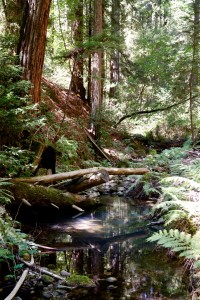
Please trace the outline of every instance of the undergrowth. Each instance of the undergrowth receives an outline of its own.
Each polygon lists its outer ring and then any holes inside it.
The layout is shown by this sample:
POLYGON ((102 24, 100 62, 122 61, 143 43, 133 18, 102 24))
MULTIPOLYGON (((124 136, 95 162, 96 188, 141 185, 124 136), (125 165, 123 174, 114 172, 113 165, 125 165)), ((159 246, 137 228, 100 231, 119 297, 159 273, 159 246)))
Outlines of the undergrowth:
POLYGON ((158 203, 154 207, 152 211, 153 217, 160 221, 164 222, 164 228, 158 232, 154 233, 148 240, 150 242, 155 242, 159 245, 178 253, 182 257, 184 257, 193 264, 195 268, 200 268, 200 244, 199 240, 200 236, 200 232, 199 228, 200 222, 200 160, 193 157, 189 157, 188 153, 192 151, 188 143, 181 148, 162 151, 163 153, 154 155, 153 157, 147 158, 147 160, 152 168, 156 165, 161 166, 167 171, 164 178, 160 179, 160 184, 161 192, 158 203))
POLYGON ((20 229, 15 226, 20 225, 10 217, 11 216, 6 212, 4 204, 8 204, 11 200, 14 201, 14 198, 12 194, 8 189, 11 184, 3 179, 0 179, 0 262, 4 262, 6 261, 9 268, 9 277, 15 276, 15 272, 23 266, 21 263, 17 264, 15 258, 16 254, 22 256, 26 252, 31 252, 30 248, 27 242, 27 234, 22 233, 20 229))

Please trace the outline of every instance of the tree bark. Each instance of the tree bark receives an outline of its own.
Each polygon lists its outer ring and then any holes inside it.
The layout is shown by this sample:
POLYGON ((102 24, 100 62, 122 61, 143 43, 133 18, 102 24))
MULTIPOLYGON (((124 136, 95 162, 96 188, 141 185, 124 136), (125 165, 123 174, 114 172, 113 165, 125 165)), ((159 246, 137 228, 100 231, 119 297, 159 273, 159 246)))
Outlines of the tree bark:
MULTIPOLYGON (((91 104, 91 97, 92 99, 91 90, 91 76, 92 72, 91 67, 91 54, 89 51, 87 66, 87 100, 88 104, 91 104)), ((87 21, 88 31, 88 38, 90 41, 90 39, 92 35, 92 23, 93 19, 92 4, 92 0, 88 0, 87 9, 87 17, 88 23, 87 21)))
MULTIPOLYGON (((83 83, 83 60, 82 53, 75 51, 73 52, 72 53, 73 65, 72 76, 70 84, 70 90, 79 95, 80 95, 81 99, 85 100, 85 89, 83 83)), ((79 0, 77 5, 75 8, 75 19, 73 23, 73 29, 72 27, 73 35, 73 39, 77 48, 78 47, 79 50, 81 46, 82 48, 83 40, 83 0, 79 0)))
POLYGON ((55 211, 66 208, 73 209, 77 206, 84 209, 92 207, 97 205, 94 199, 90 199, 89 197, 82 195, 77 195, 67 192, 63 193, 63 192, 56 189, 47 187, 39 186, 35 186, 22 182, 17 182, 8 188, 13 193, 15 200, 10 204, 14 205, 18 205, 24 203, 24 205, 28 206, 33 209, 37 208, 38 210, 44 208, 50 209, 55 211))
POLYGON ((33 184, 37 183, 38 184, 51 183, 83 176, 87 174, 93 173, 97 173, 101 171, 106 171, 110 175, 142 175, 147 173, 150 171, 146 168, 113 168, 93 167, 95 168, 84 169, 56 174, 42 176, 38 176, 30 178, 16 178, 12 179, 12 182, 15 183, 20 182, 24 182, 33 184))
MULTIPOLYGON (((117 87, 117 86, 119 82, 120 75, 119 64, 119 60, 120 54, 118 49, 114 49, 112 53, 111 52, 110 67, 110 81, 111 85, 110 90, 110 97, 116 97, 117 87)), ((111 21, 112 28, 111 30, 113 35, 117 36, 118 38, 120 35, 120 0, 112 0, 112 4, 111 21)))
POLYGON ((82 191, 84 191, 95 186, 102 184, 109 181, 109 175, 107 171, 103 170, 102 171, 77 178, 65 183, 66 182, 59 184, 61 185, 56 185, 56 188, 64 190, 62 189, 64 189, 69 192, 74 193, 78 193, 82 191))
POLYGON ((18 53, 20 57, 20 61, 23 69, 23 78, 30 81, 32 85, 31 89, 31 93, 34 103, 40 102, 41 84, 42 73, 44 60, 47 28, 50 8, 51 0, 25 0, 24 3, 23 20, 21 25, 20 38, 18 48, 18 53))
MULTIPOLYGON (((100 124, 102 100, 102 50, 97 45, 98 49, 93 53, 92 58, 92 74, 91 91, 92 97, 91 102, 92 100, 91 115, 91 120, 90 129, 96 141, 99 141, 100 137, 100 124)), ((95 0, 94 3, 94 31, 93 35, 96 36, 100 35, 102 33, 103 21, 103 17, 102 0, 95 0)))
POLYGON ((195 0, 193 5, 194 13, 193 35, 192 48, 192 60, 190 77, 189 81, 190 101, 190 120, 191 134, 193 145, 195 141, 194 115, 194 99, 193 95, 196 97, 198 95, 199 75, 198 63, 199 59, 199 45, 200 25, 200 0, 195 0))

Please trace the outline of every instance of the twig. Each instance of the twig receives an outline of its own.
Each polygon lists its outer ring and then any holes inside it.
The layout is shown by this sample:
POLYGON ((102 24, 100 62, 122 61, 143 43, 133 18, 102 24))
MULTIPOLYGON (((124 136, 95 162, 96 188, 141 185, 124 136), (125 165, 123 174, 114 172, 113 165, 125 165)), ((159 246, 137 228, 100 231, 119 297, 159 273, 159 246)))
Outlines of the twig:
POLYGON ((19 257, 18 256, 18 260, 23 263, 27 266, 35 271, 48 275, 56 279, 60 280, 65 281, 65 278, 62 277, 49 271, 48 271, 45 269, 41 267, 36 265, 36 264, 31 261, 32 262, 28 262, 19 257))

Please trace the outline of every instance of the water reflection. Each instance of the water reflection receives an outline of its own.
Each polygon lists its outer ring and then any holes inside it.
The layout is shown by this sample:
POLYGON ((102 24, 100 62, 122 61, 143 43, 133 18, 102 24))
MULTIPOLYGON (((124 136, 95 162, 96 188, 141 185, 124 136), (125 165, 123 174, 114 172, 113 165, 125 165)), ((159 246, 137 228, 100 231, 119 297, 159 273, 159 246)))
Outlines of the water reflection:
MULTIPOLYGON (((175 262, 151 245, 146 243, 146 238, 148 234, 145 217, 148 212, 148 207, 144 208, 141 206, 130 206, 125 199, 114 197, 108 197, 104 199, 108 206, 99 208, 94 212, 54 224, 47 233, 49 246, 57 247, 64 250, 53 254, 58 269, 89 275, 97 284, 95 288, 85 295, 80 291, 81 295, 81 299, 104 299, 108 300, 140 299, 190 299, 187 290, 187 279, 182 269, 177 267, 175 262)), ((78 295, 69 294, 67 299, 80 299, 78 295)))

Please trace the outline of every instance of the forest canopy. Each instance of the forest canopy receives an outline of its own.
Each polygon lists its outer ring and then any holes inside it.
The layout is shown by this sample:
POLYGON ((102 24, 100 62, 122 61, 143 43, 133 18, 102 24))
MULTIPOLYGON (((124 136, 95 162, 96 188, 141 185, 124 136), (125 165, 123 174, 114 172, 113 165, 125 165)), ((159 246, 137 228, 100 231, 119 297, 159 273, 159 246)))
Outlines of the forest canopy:
POLYGON ((191 138, 193 145, 199 138, 199 2, 186 0, 176 1, 169 0, 157 1, 82 0, 71 1, 63 0, 28 1, 2 0, 0 4, 1 76, 1 150, 14 152, 23 151, 23 155, 28 156, 32 155, 28 151, 35 152, 37 144, 50 145, 61 151, 63 161, 72 161, 84 156, 80 150, 80 141, 73 132, 78 131, 81 135, 90 134, 98 146, 106 146, 105 137, 122 128, 132 134, 137 133, 148 134, 148 138, 164 138, 172 141, 177 139, 181 141, 191 138), (12 150, 4 147, 17 147, 12 150))

